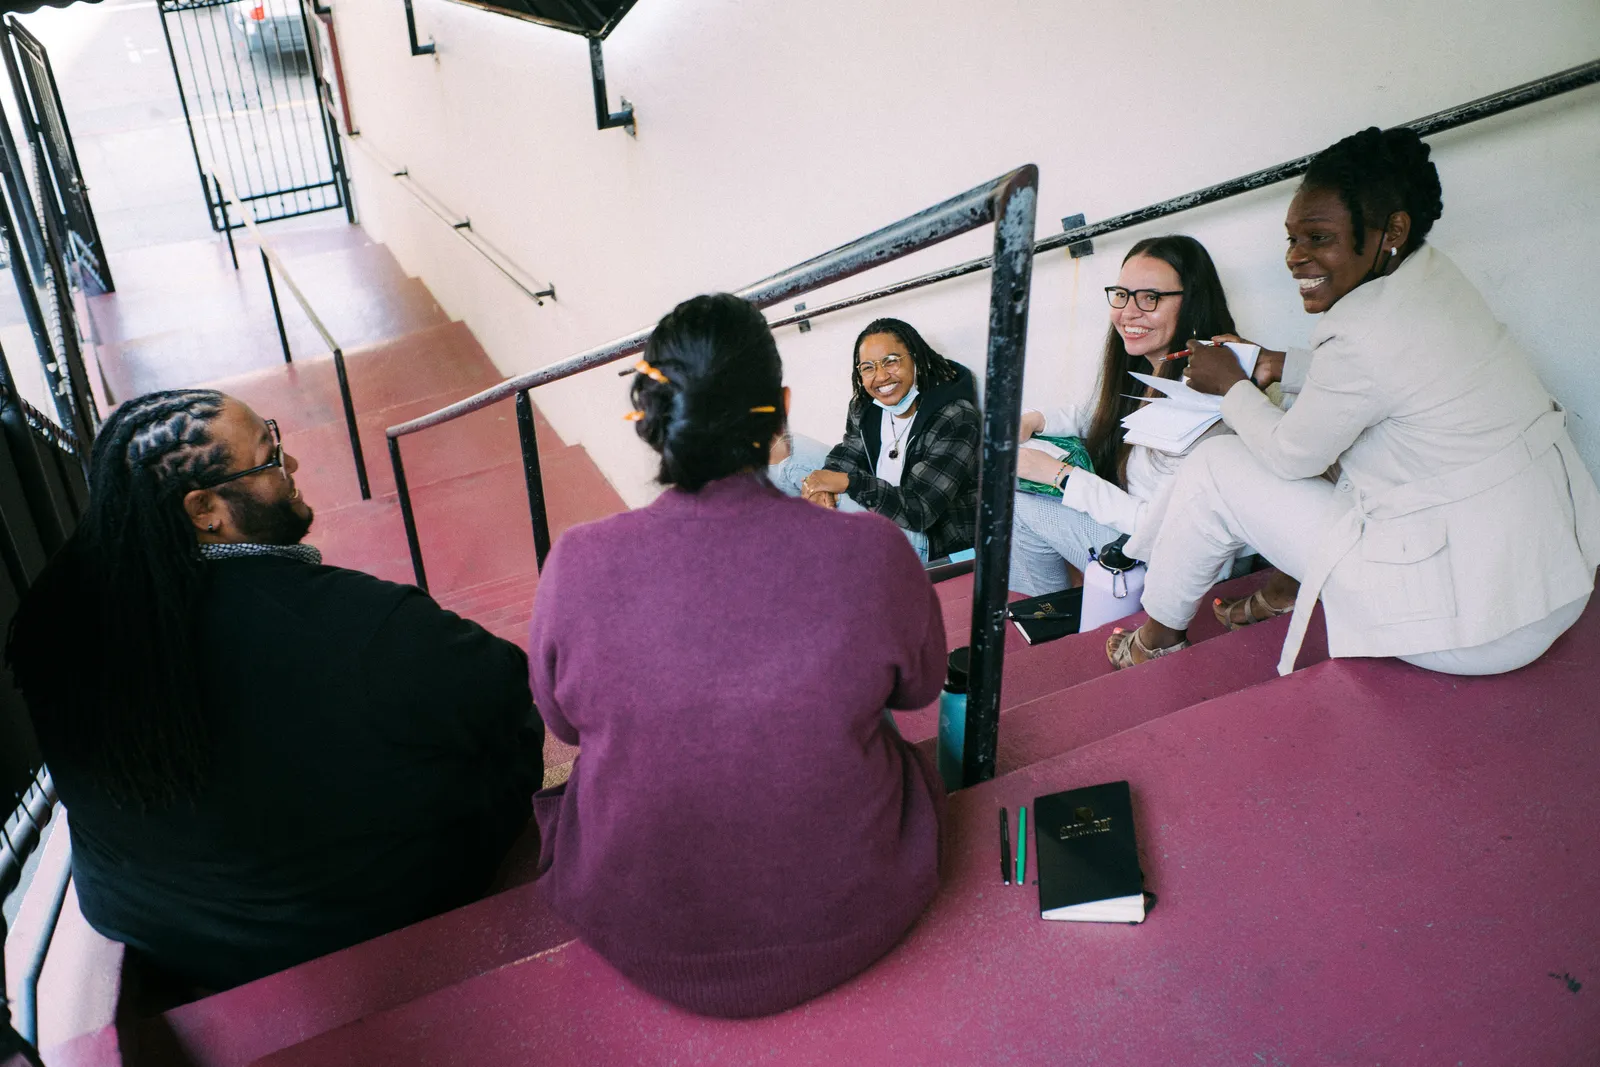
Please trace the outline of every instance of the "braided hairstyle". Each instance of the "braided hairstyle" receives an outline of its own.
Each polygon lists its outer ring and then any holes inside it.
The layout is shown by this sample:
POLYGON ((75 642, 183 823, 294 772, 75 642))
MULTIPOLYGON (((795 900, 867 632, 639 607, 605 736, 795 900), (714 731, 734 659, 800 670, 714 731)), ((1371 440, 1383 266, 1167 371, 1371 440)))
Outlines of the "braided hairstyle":
POLYGON ((1405 211, 1411 218, 1410 236, 1400 252, 1404 256, 1421 246, 1434 221, 1442 215, 1442 192, 1437 169, 1430 159, 1430 149, 1413 130, 1405 128, 1381 129, 1372 126, 1341 140, 1318 154, 1309 166, 1302 184, 1306 187, 1336 192, 1351 215, 1355 253, 1363 253, 1365 231, 1369 228, 1382 229, 1393 212, 1405 211))
POLYGON ((934 350, 910 324, 894 318, 880 318, 869 323, 858 335, 853 348, 851 370, 854 404, 861 405, 871 404, 872 400, 856 370, 862 344, 868 337, 878 334, 889 334, 898 339, 912 357, 915 371, 914 385, 923 393, 933 386, 955 380, 959 373, 956 364, 934 350))
POLYGON ((187 493, 227 473, 229 458, 225 444, 213 438, 209 426, 222 410, 226 397, 216 391, 193 389, 152 393, 124 403, 104 424, 91 449, 90 502, 76 530, 26 594, 11 624, 5 656, 26 699, 46 761, 62 760, 87 768, 117 803, 145 809, 162 806, 199 791, 209 760, 209 734, 200 698, 197 609, 205 574, 193 526, 182 502, 187 493))
POLYGON ((693 493, 710 482, 746 470, 765 468, 773 440, 785 427, 781 358, 766 320, 752 304, 734 295, 720 293, 698 296, 679 304, 656 325, 643 356, 665 382, 641 372, 634 376, 629 394, 640 416, 635 430, 661 457, 658 481, 693 493))

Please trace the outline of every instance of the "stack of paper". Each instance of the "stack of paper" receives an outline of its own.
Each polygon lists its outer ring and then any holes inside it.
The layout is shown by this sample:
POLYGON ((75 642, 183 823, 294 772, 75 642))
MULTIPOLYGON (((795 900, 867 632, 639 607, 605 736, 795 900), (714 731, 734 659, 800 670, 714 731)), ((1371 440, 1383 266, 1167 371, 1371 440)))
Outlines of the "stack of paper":
MULTIPOLYGON (((1142 445, 1171 454, 1182 454, 1192 447, 1209 428, 1221 420, 1221 397, 1196 391, 1183 381, 1159 378, 1134 372, 1132 376, 1164 395, 1151 401, 1122 420, 1126 443, 1142 445)), ((1252 374, 1259 350, 1258 346, 1229 343, 1246 374, 1252 374)))

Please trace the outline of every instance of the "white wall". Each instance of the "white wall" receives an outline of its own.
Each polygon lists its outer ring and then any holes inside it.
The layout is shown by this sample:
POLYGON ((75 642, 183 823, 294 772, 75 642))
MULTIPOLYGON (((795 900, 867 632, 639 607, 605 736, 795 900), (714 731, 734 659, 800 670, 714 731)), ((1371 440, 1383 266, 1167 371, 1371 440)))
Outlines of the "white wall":
MULTIPOLYGON (((1315 150, 1364 125, 1394 125, 1600 56, 1600 7, 1591 0, 1412 2, 1369 0, 1322 6, 1251 2, 1089 4, 1067 0, 808 0, 641 0, 604 46, 613 107, 625 95, 637 105, 639 137, 595 129, 585 40, 445 0, 416 0, 420 31, 438 42, 436 58, 410 57, 397 0, 334 0, 355 120, 362 133, 533 275, 555 281, 560 300, 538 309, 418 207, 358 149, 351 150, 362 221, 474 331, 506 373, 534 368, 650 324, 679 300, 703 291, 736 288, 1031 160, 1041 166, 1040 235, 1055 231, 1066 213, 1101 218, 1315 150)), ((1434 139, 1446 206, 1432 239, 1460 263, 1535 357, 1548 385, 1576 414, 1574 433, 1591 466, 1600 470, 1600 379, 1590 368, 1593 339, 1600 336, 1600 89, 1593 87, 1434 139)), ((1203 239, 1218 261, 1242 333, 1277 348, 1303 340, 1310 328, 1280 258, 1287 185, 1126 232, 1078 262, 1060 251, 1036 260, 1026 393, 1030 405, 1090 385, 1106 319, 1102 294, 1129 243, 1178 229, 1203 239)), ((940 350, 973 366, 984 358, 986 273, 820 321, 812 332, 779 331, 799 431, 836 440, 848 394, 849 342, 868 318, 887 313, 915 322, 940 350)), ((567 441, 584 443, 630 504, 651 497, 649 458, 624 422, 623 382, 603 369, 540 392, 537 401, 567 441)), ((835 296, 985 253, 991 238, 984 230, 833 288, 835 296)))

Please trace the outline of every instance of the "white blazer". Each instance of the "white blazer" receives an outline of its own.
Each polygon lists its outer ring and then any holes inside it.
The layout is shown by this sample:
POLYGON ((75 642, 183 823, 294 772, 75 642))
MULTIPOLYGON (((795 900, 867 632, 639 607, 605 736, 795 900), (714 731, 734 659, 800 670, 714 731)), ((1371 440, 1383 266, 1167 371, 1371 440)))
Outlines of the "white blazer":
POLYGON ((1483 298, 1446 256, 1426 244, 1386 277, 1361 285, 1324 314, 1313 332, 1310 362, 1294 405, 1285 413, 1247 382, 1234 386, 1223 399, 1223 417, 1268 468, 1284 479, 1318 478, 1335 465, 1340 508, 1305 579, 1280 671, 1291 669, 1312 603, 1324 600, 1331 654, 1338 656, 1394 656, 1473 647, 1543 618, 1591 591, 1600 557, 1600 492, 1575 450, 1561 412, 1504 326, 1495 320, 1483 298))

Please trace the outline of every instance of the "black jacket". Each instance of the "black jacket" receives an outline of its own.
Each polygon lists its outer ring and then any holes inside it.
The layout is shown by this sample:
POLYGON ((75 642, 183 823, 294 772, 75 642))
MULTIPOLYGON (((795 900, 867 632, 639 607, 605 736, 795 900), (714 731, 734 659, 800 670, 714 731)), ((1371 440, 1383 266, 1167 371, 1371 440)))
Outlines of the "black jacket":
POLYGON ((46 756, 69 816, 77 890, 84 915, 98 931, 147 954, 157 965, 203 988, 228 988, 469 902, 484 892, 506 850, 529 820, 532 793, 541 785, 543 726, 533 707, 523 651, 447 611, 419 591, 355 571, 268 556, 213 561, 202 616, 205 694, 214 731, 213 764, 200 797, 145 814, 116 806, 83 769, 46 756))
POLYGON ((843 441, 831 450, 824 468, 849 475, 849 495, 860 505, 885 516, 908 530, 925 532, 929 539, 929 557, 935 558, 973 545, 978 497, 978 458, 982 429, 971 371, 957 364, 957 378, 922 391, 909 433, 904 473, 899 487, 876 478, 875 469, 881 443, 881 409, 869 400, 853 399, 843 441))

